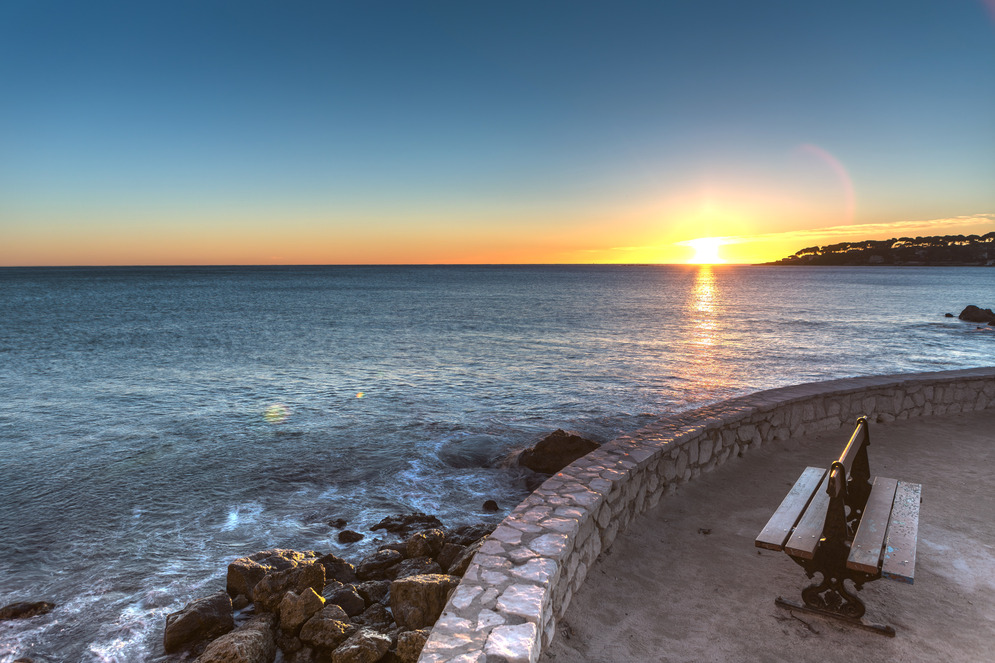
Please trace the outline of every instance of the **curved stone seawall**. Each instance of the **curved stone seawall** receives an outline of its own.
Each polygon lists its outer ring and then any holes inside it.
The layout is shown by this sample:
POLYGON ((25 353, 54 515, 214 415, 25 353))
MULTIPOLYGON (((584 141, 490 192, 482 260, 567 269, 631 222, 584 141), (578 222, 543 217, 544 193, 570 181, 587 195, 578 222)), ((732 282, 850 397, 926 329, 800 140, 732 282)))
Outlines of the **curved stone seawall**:
POLYGON ((565 614, 573 594, 583 584, 590 566, 635 516, 654 506, 677 487, 724 462, 770 442, 834 429, 852 429, 857 417, 865 414, 872 423, 912 417, 966 412, 995 407, 995 371, 995 367, 930 373, 866 377, 799 385, 759 392, 668 417, 634 433, 611 441, 557 473, 516 507, 485 541, 446 606, 419 658, 419 663, 533 663, 553 637, 557 620, 565 614))

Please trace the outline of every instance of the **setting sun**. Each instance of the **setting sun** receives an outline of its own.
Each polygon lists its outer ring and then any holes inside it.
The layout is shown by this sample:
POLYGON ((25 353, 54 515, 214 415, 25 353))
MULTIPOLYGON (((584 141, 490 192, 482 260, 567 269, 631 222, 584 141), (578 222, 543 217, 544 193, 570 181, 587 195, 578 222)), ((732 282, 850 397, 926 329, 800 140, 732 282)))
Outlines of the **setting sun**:
POLYGON ((689 246, 695 250, 695 254, 692 258, 688 260, 688 264, 721 264, 727 262, 719 254, 719 247, 725 244, 722 238, 712 237, 707 238, 700 238, 681 243, 684 245, 689 246))

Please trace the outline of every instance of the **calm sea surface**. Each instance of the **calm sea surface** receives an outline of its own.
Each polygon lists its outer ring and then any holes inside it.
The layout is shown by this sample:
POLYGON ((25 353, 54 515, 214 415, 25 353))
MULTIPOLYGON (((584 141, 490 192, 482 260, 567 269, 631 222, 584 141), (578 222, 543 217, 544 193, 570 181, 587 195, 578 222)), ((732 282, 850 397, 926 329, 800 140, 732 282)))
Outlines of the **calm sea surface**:
POLYGON ((385 515, 415 509, 437 514, 450 526, 490 517, 480 512, 483 501, 494 498, 506 512, 525 496, 525 474, 502 464, 507 455, 557 428, 573 429, 604 442, 659 415, 762 389, 835 377, 972 367, 995 364, 995 332, 942 316, 971 304, 995 306, 995 270, 983 268, 556 267, 380 267, 0 269, 0 605, 22 600, 53 600, 59 607, 39 619, 0 623, 0 663, 29 655, 40 661, 142 661, 160 657, 164 617, 190 599, 223 587, 226 564, 236 557, 271 547, 315 549, 355 558, 375 544, 367 528, 385 515), (347 546, 337 544, 333 518, 343 518, 367 540, 347 546))

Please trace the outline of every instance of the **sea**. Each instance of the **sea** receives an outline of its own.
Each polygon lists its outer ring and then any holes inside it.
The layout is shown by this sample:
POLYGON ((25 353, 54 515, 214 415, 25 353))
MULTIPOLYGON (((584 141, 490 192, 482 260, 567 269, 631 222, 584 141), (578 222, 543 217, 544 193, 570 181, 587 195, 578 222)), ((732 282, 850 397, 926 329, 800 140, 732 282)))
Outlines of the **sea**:
POLYGON ((514 454, 560 427, 603 442, 676 412, 767 388, 842 377, 965 368, 995 364, 995 329, 953 319, 967 304, 995 306, 995 269, 964 267, 885 267, 633 266, 419 266, 0 268, 0 606, 19 601, 51 601, 57 608, 33 619, 0 622, 0 663, 27 656, 38 662, 161 661, 165 617, 190 600, 224 588, 226 565, 239 556, 276 547, 332 552, 356 562, 383 538, 369 528, 387 515, 420 511, 436 515, 448 526, 498 520, 528 494, 529 472, 514 465, 514 454), (359 543, 339 544, 337 518, 365 536, 359 543), (497 501, 499 514, 484 512, 485 500, 497 501))

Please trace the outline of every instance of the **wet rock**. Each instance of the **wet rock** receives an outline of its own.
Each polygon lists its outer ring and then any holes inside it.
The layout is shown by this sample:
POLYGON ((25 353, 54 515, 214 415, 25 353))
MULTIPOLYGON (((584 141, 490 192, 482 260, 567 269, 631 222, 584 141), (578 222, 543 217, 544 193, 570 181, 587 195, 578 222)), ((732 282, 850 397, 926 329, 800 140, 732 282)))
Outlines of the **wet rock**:
POLYGON ((357 577, 361 580, 374 580, 387 579, 389 574, 385 574, 389 568, 397 564, 403 559, 403 555, 396 550, 381 550, 363 559, 358 566, 356 573, 357 577))
POLYGON ((375 603, 381 603, 386 604, 389 592, 390 584, 390 580, 384 580, 380 581, 368 581, 356 584, 354 586, 356 590, 368 606, 375 603))
POLYGON ((447 542, 444 545, 438 556, 437 561, 444 572, 448 572, 449 568, 455 560, 466 548, 466 546, 456 544, 447 542))
POLYGON ((495 500, 488 500, 484 502, 482 507, 484 512, 495 512, 499 511, 499 507, 495 500))
POLYGON ((358 593, 353 585, 343 585, 339 587, 325 588, 324 597, 327 602, 331 604, 340 606, 346 613, 350 617, 362 613, 366 607, 366 602, 358 593))
POLYGON ((432 626, 441 614, 450 594, 458 585, 460 580, 457 576, 438 574, 412 576, 395 580, 391 585, 391 607, 396 623, 407 630, 414 630, 432 626))
POLYGON ((390 568, 395 579, 414 575, 433 574, 438 574, 442 573, 442 569, 440 565, 431 558, 426 556, 409 559, 404 560, 394 567, 390 568))
POLYGON ((305 644, 320 648, 335 649, 357 629, 346 621, 340 618, 342 612, 341 607, 337 606, 328 606, 308 620, 302 627, 299 638, 305 644))
POLYGON ((220 637, 209 644, 200 657, 196 659, 196 663, 270 663, 275 659, 276 645, 274 633, 275 618, 271 615, 259 615, 242 626, 220 637))
POLYGON ((317 594, 312 588, 308 587, 300 595, 291 590, 284 594, 278 608, 280 629, 288 633, 296 634, 304 623, 325 606, 325 599, 317 594))
POLYGON ((304 593, 306 589, 311 588, 320 593, 325 585, 325 567, 314 560, 282 571, 278 571, 267 574, 253 587, 254 601, 258 609, 266 611, 273 611, 280 603, 285 593, 292 591, 300 595, 304 593))
POLYGON ((380 529, 403 536, 407 535, 414 531, 435 528, 442 528, 444 524, 435 516, 417 512, 412 514, 389 516, 370 528, 375 531, 380 529))
POLYGON ((44 614, 54 609, 55 603, 43 602, 18 602, 6 605, 0 609, 0 621, 18 619, 26 619, 44 614))
POLYGON ((973 305, 968 305, 958 316, 961 320, 978 323, 986 323, 995 322, 995 313, 990 309, 982 309, 973 305))
POLYGON ((350 543, 357 542, 363 539, 363 535, 352 530, 342 530, 337 536, 337 540, 341 543, 350 543))
POLYGON ((381 659, 391 646, 391 637, 370 628, 361 628, 333 651, 331 659, 332 663, 375 663, 381 659))
POLYGON ((434 528, 417 532, 411 535, 405 543, 405 547, 406 557, 410 558, 425 557, 435 558, 439 553, 446 539, 445 531, 440 528, 434 528))
POLYGON ((956 317, 951 313, 945 313, 943 317, 950 318, 956 317))
POLYGON ((496 528, 496 524, 479 523, 472 525, 465 525, 454 529, 447 535, 446 542, 464 546, 474 543, 487 536, 496 528))
POLYGON ((164 636, 164 648, 167 653, 172 653, 191 650, 234 629, 232 600, 226 592, 222 591, 212 595, 192 601, 178 611, 167 615, 164 636))
POLYGON ((411 631, 403 631, 397 635, 396 654, 401 663, 416 663, 421 652, 430 634, 430 629, 420 629, 411 631))
POLYGON ((311 550, 303 552, 286 549, 276 549, 272 550, 261 551, 249 556, 236 559, 228 566, 227 581, 227 591, 230 596, 237 597, 240 593, 251 601, 255 600, 253 591, 256 584, 269 573, 291 569, 303 563, 313 562, 317 558, 317 554, 311 550))
POLYGON ((344 583, 353 582, 356 578, 355 569, 354 565, 345 560, 333 554, 327 554, 318 558, 317 562, 325 566, 326 582, 333 580, 344 583))
POLYGON ((531 449, 527 449, 521 453, 518 459, 519 464, 536 472, 554 474, 574 461, 599 447, 597 443, 582 437, 575 433, 570 433, 558 429, 539 442, 531 449))

